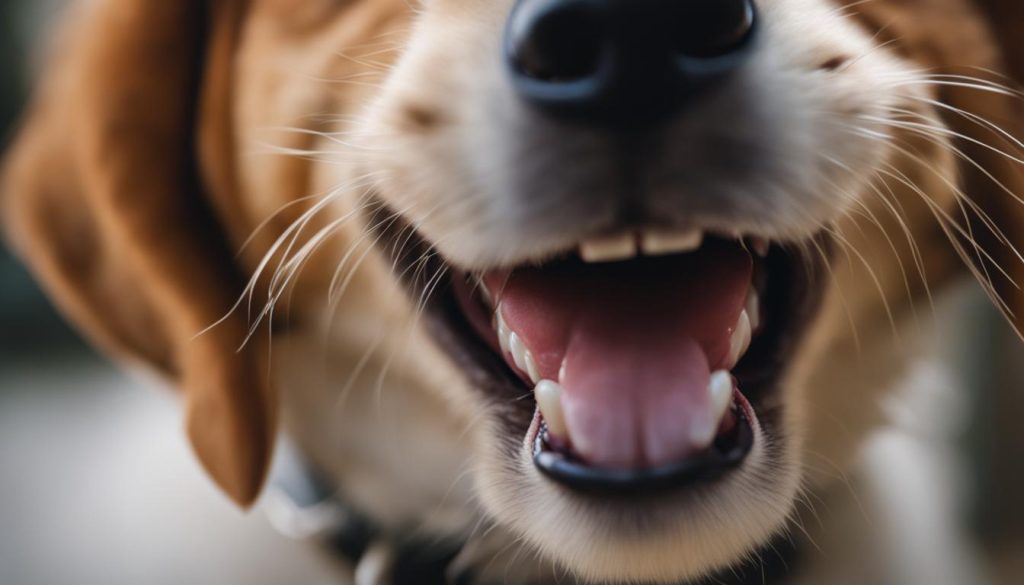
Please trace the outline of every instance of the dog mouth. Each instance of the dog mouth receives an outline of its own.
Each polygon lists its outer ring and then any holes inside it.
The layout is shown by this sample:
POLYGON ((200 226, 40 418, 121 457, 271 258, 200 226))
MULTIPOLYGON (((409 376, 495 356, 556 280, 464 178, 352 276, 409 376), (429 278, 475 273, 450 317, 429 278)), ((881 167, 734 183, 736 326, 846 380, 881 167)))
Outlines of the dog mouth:
POLYGON ((460 293, 461 306, 483 341, 491 345, 532 392, 536 406, 535 464, 550 477, 579 488, 598 489, 641 487, 739 462, 750 448, 750 418, 737 409, 737 384, 732 372, 749 349, 761 326, 759 294, 755 285, 753 255, 738 242, 710 239, 705 242, 699 231, 655 244, 631 233, 584 242, 576 253, 539 265, 484 272, 478 283, 478 300, 460 293), (480 306, 490 314, 489 324, 480 319, 480 306))
POLYGON ((776 387, 821 299, 820 256, 806 252, 822 244, 787 247, 756 238, 721 237, 694 230, 657 233, 631 230, 591 239, 546 261, 477 272, 460 271, 443 262, 425 241, 403 229, 391 229, 390 249, 402 274, 426 260, 448 275, 443 283, 405 279, 419 295, 435 287, 425 307, 433 335, 487 398, 500 407, 505 428, 529 452, 537 469, 550 480, 579 492, 610 494, 662 491, 717 479, 743 464, 757 442, 774 433, 782 401, 776 387))

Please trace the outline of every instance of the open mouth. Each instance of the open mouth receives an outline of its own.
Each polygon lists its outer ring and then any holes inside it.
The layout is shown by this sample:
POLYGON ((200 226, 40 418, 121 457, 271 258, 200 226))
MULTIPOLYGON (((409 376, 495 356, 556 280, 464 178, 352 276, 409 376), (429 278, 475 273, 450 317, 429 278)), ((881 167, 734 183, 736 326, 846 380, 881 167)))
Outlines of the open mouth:
MULTIPOLYGON (((821 256, 805 252, 820 243, 791 249, 757 239, 710 236, 698 231, 663 233, 629 231, 588 241, 547 261, 469 274, 445 265, 424 242, 406 235, 394 258, 409 267, 427 257, 447 271, 447 283, 432 294, 427 308, 435 338, 467 373, 472 383, 503 408, 505 425, 530 450, 536 467, 548 478, 574 490, 602 494, 660 491, 718 478, 744 463, 756 442, 778 423, 777 385, 822 295, 821 256)), ((409 282, 415 290, 426 291, 426 283, 409 282)))

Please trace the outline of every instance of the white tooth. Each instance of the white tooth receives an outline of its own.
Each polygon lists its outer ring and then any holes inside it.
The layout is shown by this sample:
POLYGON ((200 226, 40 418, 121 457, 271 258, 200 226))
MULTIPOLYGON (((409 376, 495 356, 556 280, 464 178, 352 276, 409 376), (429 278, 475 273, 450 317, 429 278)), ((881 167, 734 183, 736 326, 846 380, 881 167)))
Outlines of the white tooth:
POLYGON ((590 263, 606 262, 629 259, 637 255, 637 247, 634 234, 630 233, 591 239, 580 244, 580 254, 583 260, 590 263))
POLYGON ((516 333, 512 332, 509 337, 509 342, 510 352, 513 358, 515 364, 520 371, 527 372, 528 368, 526 360, 527 351, 521 339, 516 333))
POLYGON ((561 403, 562 385, 549 380, 541 380, 534 389, 535 398, 546 423, 549 432, 557 438, 569 438, 561 403))
POLYGON ((495 318, 498 340, 502 351, 511 355, 516 366, 523 372, 528 374, 531 380, 536 383, 540 380, 539 369, 533 356, 525 346, 519 336, 510 330, 502 315, 501 306, 495 312, 495 318))
POLYGON ((770 246, 769 240, 759 237, 752 237, 749 241, 751 247, 756 254, 762 258, 767 257, 770 246))
POLYGON ((760 313, 760 303, 757 292, 752 285, 748 292, 744 310, 747 312, 749 318, 752 331, 757 331, 760 325, 761 316, 760 313))
POLYGON ((509 339, 511 332, 504 320, 500 305, 496 311, 497 333, 501 349, 505 353, 511 353, 509 339))
POLYGON ((747 311, 743 310, 740 315, 730 340, 730 349, 725 362, 725 369, 731 369, 738 363, 749 347, 751 342, 752 336, 751 322, 747 311))
POLYGON ((708 387, 712 408, 713 421, 715 421, 716 427, 721 421, 732 402, 733 396, 733 379, 730 373, 724 370, 720 370, 713 373, 711 376, 708 387))
POLYGON ((699 249, 705 236, 701 230, 694 229, 685 231, 648 231, 643 234, 642 243, 643 252, 648 255, 661 255, 688 252, 699 249))
POLYGON ((534 358, 530 352, 526 349, 525 353, 526 371, 532 382, 536 384, 540 381, 540 376, 538 367, 534 358))

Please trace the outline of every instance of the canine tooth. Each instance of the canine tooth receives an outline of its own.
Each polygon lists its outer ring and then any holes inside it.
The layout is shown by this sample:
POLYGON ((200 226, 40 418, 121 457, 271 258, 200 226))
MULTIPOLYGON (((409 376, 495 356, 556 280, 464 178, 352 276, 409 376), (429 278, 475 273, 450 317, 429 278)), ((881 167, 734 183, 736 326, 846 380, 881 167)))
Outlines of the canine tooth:
POLYGON ((760 325, 760 321, 761 317, 760 312, 760 303, 757 292, 754 287, 751 287, 748 293, 745 305, 745 310, 747 313, 749 318, 752 331, 757 331, 760 325))
POLYGON ((512 332, 509 337, 509 342, 510 352, 513 358, 515 365, 523 372, 528 372, 528 367, 526 359, 527 351, 520 337, 514 332, 512 332))
POLYGON ((534 389, 535 399, 547 425, 548 431, 556 437, 567 438, 568 434, 561 403, 562 385, 549 380, 541 380, 534 389))
POLYGON ((540 376, 538 367, 534 358, 530 352, 526 349, 525 353, 526 371, 532 382, 536 384, 540 381, 540 376))
POLYGON ((708 389, 711 401, 713 418, 716 424, 720 423, 725 414, 732 402, 733 394, 733 379, 730 373, 725 370, 719 370, 712 374, 709 382, 708 389))
POLYGON ((580 254, 583 260, 590 263, 606 262, 629 259, 637 255, 637 247, 634 235, 630 233, 590 239, 580 243, 580 254))
POLYGON ((511 353, 511 348, 509 343, 511 332, 504 320, 500 305, 496 311, 497 333, 499 342, 501 349, 504 353, 511 353))
POLYGON ((725 362, 725 369, 731 369, 736 365, 748 349, 750 345, 752 337, 752 331, 750 318, 745 308, 741 313, 734 330, 730 339, 730 349, 725 362))
POLYGON ((698 249, 703 242, 704 234, 701 230, 693 229, 693 230, 670 232, 672 231, 648 231, 643 234, 641 245, 644 253, 648 255, 661 255, 688 252, 698 249))

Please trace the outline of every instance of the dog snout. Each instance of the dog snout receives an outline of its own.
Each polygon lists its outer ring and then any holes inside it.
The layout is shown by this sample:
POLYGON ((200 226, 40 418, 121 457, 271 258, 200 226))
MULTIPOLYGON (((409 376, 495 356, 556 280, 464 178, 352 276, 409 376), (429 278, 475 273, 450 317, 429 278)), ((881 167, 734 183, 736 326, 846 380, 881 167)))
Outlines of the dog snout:
POLYGON ((505 55, 514 88, 526 101, 558 116, 599 123, 632 125, 645 122, 656 122, 680 111, 692 98, 741 65, 751 49, 756 19, 754 0, 519 0, 512 10, 505 33, 505 55))

